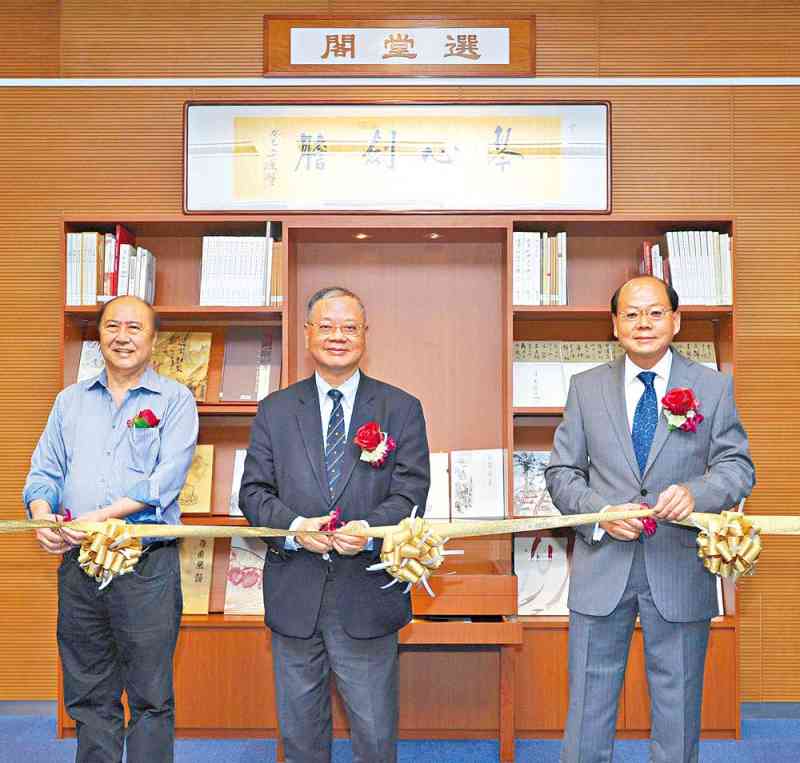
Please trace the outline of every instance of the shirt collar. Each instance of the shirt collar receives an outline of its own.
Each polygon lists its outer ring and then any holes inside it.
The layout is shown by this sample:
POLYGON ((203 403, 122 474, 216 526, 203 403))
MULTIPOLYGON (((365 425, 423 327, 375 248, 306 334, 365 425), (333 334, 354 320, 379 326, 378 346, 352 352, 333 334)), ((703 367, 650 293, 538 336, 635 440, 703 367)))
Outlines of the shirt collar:
MULTIPOLYGON (((151 366, 148 366, 141 375, 137 382, 131 389, 145 389, 152 392, 160 394, 162 391, 162 386, 160 377, 151 366)), ((104 368, 100 374, 95 379, 86 381, 87 389, 90 389, 97 385, 102 385, 107 391, 108 383, 107 370, 104 368)))
POLYGON ((656 376, 668 383, 670 375, 673 355, 671 349, 668 350, 655 366, 650 369, 645 369, 641 368, 634 363, 626 353, 625 359, 625 385, 629 385, 635 381, 639 381, 637 378, 638 374, 648 370, 656 373, 656 376))
MULTIPOLYGON (((343 401, 352 409, 354 403, 360 380, 360 370, 356 369, 352 376, 337 388, 343 394, 343 401)), ((321 405, 325 401, 328 395, 328 391, 334 388, 323 379, 318 372, 315 371, 315 378, 321 405)))

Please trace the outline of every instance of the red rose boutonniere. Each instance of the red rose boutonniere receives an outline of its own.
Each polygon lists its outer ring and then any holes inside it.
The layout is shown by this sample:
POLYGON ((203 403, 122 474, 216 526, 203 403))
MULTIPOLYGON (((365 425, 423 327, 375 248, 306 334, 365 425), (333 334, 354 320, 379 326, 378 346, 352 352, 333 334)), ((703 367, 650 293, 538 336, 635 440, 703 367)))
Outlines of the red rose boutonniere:
POLYGON ((156 417, 152 410, 148 409, 142 409, 134 418, 127 420, 127 426, 130 428, 141 428, 143 429, 156 427, 159 423, 160 419, 156 417))
POLYGON ((369 422, 359 427, 353 442, 362 449, 360 460, 367 462, 374 468, 380 468, 390 453, 396 449, 396 442, 391 436, 381 431, 377 422, 369 422))
POLYGON ((662 399, 662 403, 670 431, 677 429, 688 432, 696 432, 698 425, 702 422, 704 417, 698 411, 700 404, 690 388, 672 388, 662 399))

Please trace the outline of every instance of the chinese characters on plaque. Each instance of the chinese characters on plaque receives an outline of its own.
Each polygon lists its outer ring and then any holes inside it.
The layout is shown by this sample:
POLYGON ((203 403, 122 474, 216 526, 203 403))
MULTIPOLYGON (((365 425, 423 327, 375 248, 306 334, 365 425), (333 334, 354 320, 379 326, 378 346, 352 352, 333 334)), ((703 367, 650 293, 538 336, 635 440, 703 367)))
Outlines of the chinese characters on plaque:
POLYGON ((431 28, 325 28, 293 26, 290 31, 290 65, 315 65, 348 64, 359 65, 398 64, 423 66, 440 65, 457 66, 461 64, 508 65, 511 57, 511 39, 508 27, 457 28, 453 27, 431 28))
MULTIPOLYGON (((539 210, 606 211, 609 207, 608 105, 602 104, 342 106, 197 105, 187 107, 187 211, 286 210, 403 210, 539 210)), ((402 38, 403 50, 416 51, 402 38)))

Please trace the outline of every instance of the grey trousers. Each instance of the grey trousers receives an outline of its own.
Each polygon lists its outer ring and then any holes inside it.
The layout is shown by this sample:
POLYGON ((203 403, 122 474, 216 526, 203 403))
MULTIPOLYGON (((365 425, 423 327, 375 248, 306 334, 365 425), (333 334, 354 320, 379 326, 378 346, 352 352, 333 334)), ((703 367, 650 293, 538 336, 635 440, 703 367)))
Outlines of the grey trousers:
POLYGON ((272 632, 272 649, 279 725, 288 763, 331 763, 332 726, 330 694, 330 674, 332 670, 349 718, 354 763, 395 763, 398 705, 398 651, 396 633, 373 639, 353 639, 343 630, 338 615, 333 583, 325 585, 322 605, 315 633, 308 639, 291 638, 272 632))
POLYGON ((664 621, 653 601, 646 573, 643 546, 634 540, 637 546, 627 586, 618 607, 607 617, 588 616, 574 611, 570 613, 569 642, 569 710, 561 754, 561 763, 612 763, 619 695, 623 682, 631 638, 638 612, 642 626, 647 677, 651 703, 652 727, 649 759, 651 763, 697 763, 698 757, 704 667, 710 627, 709 620, 684 623, 664 621))
POLYGON ((178 548, 173 545, 145 551, 135 571, 113 580, 104 590, 98 592, 98 584, 81 570, 77 563, 77 549, 66 554, 58 571, 59 595, 57 637, 63 672, 64 699, 68 714, 77 722, 77 763, 120 763, 126 745, 128 763, 173 763, 174 732, 173 657, 178 635, 182 608, 178 548), (126 731, 121 696, 125 689, 131 717, 126 731))

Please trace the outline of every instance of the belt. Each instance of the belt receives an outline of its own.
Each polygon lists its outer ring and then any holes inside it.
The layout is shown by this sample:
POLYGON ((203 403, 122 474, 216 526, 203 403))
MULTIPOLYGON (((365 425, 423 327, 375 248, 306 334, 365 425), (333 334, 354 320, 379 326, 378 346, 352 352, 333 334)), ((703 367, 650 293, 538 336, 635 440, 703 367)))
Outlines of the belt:
POLYGON ((177 545, 177 539, 173 538, 174 539, 162 540, 158 540, 147 543, 143 543, 143 547, 148 551, 148 553, 161 548, 173 546, 177 545))

